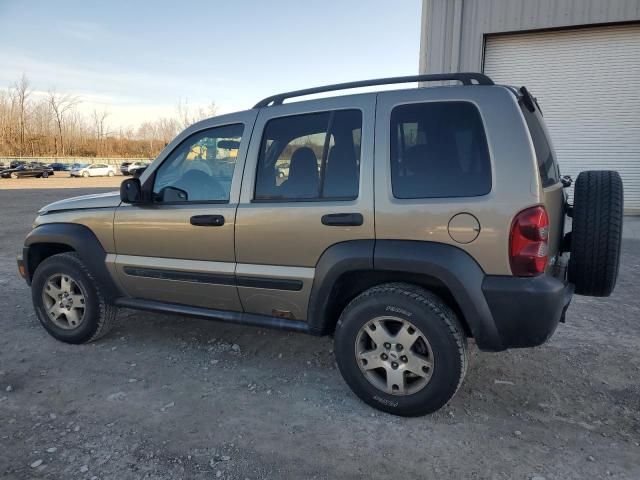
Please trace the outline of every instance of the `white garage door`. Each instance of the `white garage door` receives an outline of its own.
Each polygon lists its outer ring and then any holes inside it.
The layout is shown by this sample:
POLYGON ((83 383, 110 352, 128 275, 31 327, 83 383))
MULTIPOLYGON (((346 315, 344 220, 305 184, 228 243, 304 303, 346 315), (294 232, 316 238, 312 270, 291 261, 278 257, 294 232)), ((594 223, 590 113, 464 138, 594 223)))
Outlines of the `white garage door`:
POLYGON ((537 97, 553 140, 562 174, 570 174, 575 179, 580 171, 591 169, 608 169, 620 171, 625 189, 625 210, 629 213, 640 213, 640 24, 631 25, 495 36, 488 36, 485 47, 484 70, 495 82, 517 86, 525 85, 537 97))

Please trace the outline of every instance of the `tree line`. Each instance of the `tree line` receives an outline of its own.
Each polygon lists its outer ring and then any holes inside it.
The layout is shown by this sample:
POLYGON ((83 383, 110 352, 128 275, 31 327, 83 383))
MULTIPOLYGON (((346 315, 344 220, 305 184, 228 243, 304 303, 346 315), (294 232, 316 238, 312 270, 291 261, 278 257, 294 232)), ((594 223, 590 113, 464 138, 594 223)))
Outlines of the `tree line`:
POLYGON ((33 156, 122 157, 155 157, 169 141, 190 124, 216 114, 216 106, 213 102, 206 108, 191 109, 186 101, 178 102, 174 116, 160 118, 134 126, 110 128, 108 109, 95 109, 88 115, 79 111, 78 107, 82 102, 81 97, 58 92, 54 89, 43 94, 34 90, 27 76, 23 74, 21 78, 8 88, 0 90, 0 156, 33 156))

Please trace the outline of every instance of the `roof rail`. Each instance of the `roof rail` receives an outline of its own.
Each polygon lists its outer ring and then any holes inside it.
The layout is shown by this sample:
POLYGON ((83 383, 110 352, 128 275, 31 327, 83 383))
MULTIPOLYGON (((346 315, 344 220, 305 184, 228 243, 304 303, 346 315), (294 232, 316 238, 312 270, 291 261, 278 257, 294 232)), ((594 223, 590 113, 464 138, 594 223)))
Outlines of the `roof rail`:
POLYGON ((342 83, 287 92, 274 95, 266 98, 257 103, 253 108, 259 108, 266 107, 270 105, 281 105, 285 99, 325 92, 380 85, 385 85, 414 82, 439 81, 458 81, 465 85, 474 85, 474 83, 480 85, 494 85, 494 82, 487 76, 481 73, 466 72, 456 73, 428 74, 375 79, 342 83))

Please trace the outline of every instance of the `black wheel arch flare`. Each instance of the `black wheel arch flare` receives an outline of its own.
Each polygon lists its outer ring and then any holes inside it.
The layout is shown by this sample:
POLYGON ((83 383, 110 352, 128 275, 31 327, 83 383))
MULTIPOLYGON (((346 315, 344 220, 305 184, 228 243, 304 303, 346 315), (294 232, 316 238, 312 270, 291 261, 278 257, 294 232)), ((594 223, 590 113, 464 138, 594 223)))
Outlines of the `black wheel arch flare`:
POLYGON ((501 339, 482 289, 482 285, 486 275, 482 269, 470 255, 458 247, 435 242, 396 240, 355 240, 335 244, 326 250, 318 261, 308 309, 308 320, 311 331, 320 334, 331 333, 333 319, 327 314, 335 293, 334 286, 342 276, 351 272, 365 271, 374 273, 399 272, 415 276, 428 276, 439 280, 451 294, 478 346, 483 349, 496 351, 504 349, 501 339))
POLYGON ((23 261, 25 265, 27 275, 26 280, 29 285, 38 265, 47 255, 43 257, 39 254, 40 246, 51 246, 53 253, 60 253, 54 246, 63 246, 68 247, 65 251, 71 250, 75 251, 95 278, 99 281, 106 298, 111 301, 123 295, 108 270, 105 262, 107 253, 95 234, 87 227, 83 225, 70 223, 51 223, 37 226, 26 237, 23 249, 23 261))

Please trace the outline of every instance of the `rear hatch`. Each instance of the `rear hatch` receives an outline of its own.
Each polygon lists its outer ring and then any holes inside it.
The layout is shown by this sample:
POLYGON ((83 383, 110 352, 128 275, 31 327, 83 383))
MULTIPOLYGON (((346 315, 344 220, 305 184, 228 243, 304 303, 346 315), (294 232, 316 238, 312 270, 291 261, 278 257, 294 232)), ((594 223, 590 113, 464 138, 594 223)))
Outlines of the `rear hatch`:
POLYGON ((564 226, 566 195, 561 180, 560 172, 552 142, 544 121, 542 112, 536 100, 523 86, 519 92, 519 102, 531 136, 536 156, 540 181, 542 188, 542 202, 547 212, 549 219, 548 262, 547 271, 554 270, 564 234, 564 226))

